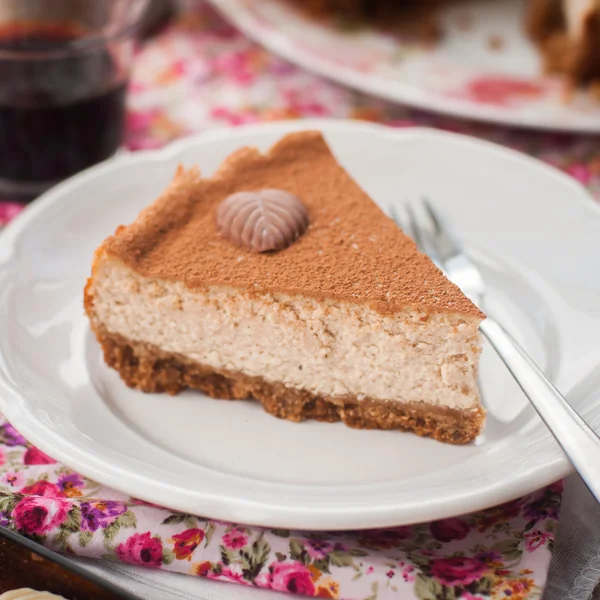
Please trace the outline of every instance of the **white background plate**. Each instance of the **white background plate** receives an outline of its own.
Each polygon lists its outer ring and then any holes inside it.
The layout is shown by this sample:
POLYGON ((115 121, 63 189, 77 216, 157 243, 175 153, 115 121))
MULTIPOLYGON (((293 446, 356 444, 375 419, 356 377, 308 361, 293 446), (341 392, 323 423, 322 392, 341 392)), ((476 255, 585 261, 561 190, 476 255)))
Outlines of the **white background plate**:
POLYGON ((445 35, 434 47, 387 34, 377 29, 350 30, 341 26, 339 20, 319 21, 309 17, 287 0, 212 0, 213 5, 242 31, 274 52, 305 68, 350 87, 397 102, 467 118, 520 126, 588 132, 600 132, 600 102, 586 93, 575 94, 569 103, 564 102, 564 86, 560 78, 542 76, 541 57, 524 33, 525 7, 530 0, 471 0, 449 3, 440 10, 440 22, 445 35), (500 39, 503 48, 495 50, 489 45, 492 38, 500 39))
POLYGON ((162 151, 123 156, 89 170, 53 189, 0 235, 0 407, 17 429, 47 453, 89 477, 137 497, 180 510, 232 521, 307 529, 346 529, 404 524, 458 514, 509 500, 560 478, 570 470, 564 456, 491 350, 484 349, 481 380, 489 416, 485 432, 474 445, 455 447, 403 433, 352 430, 343 425, 312 422, 297 424, 275 419, 253 402, 222 402, 189 392, 176 397, 144 394, 127 389, 114 372, 105 367, 82 310, 82 291, 95 247, 121 223, 127 223, 165 187, 179 163, 199 165, 208 174, 231 152, 247 143, 265 149, 288 131, 309 128, 322 128, 340 161, 383 207, 426 193, 449 217, 482 268, 491 290, 489 307, 524 344, 590 423, 600 428, 600 269, 600 212, 583 188, 561 173, 518 153, 462 136, 420 129, 394 130, 357 122, 306 121, 279 123, 217 132, 180 142, 162 151))

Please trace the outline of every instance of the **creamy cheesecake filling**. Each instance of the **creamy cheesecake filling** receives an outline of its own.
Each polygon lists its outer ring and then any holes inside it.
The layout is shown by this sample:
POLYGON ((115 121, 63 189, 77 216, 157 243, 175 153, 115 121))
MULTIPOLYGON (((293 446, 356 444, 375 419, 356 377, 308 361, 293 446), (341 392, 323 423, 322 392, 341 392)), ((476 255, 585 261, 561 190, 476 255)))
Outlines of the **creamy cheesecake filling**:
POLYGON ((365 306, 282 294, 251 294, 232 288, 212 286, 197 292, 189 290, 184 284, 142 277, 119 260, 107 258, 98 262, 91 291, 95 324, 133 341, 145 342, 215 369, 255 376, 330 398, 347 397, 426 402, 458 409, 478 407, 477 367, 480 348, 477 330, 479 318, 453 313, 428 313, 410 308, 387 317, 365 306))

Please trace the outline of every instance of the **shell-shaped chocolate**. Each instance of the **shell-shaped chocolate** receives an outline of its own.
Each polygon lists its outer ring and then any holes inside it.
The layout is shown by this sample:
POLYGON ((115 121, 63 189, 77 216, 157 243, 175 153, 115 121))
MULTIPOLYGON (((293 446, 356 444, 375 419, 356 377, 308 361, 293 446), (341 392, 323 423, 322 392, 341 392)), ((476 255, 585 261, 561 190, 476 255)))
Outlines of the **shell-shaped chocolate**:
POLYGON ((245 191, 232 194, 222 201, 217 210, 217 224, 223 236, 235 244, 255 252, 264 252, 284 249, 296 241, 307 229, 309 222, 307 209, 298 197, 286 191, 275 189, 263 189, 256 191, 245 191))

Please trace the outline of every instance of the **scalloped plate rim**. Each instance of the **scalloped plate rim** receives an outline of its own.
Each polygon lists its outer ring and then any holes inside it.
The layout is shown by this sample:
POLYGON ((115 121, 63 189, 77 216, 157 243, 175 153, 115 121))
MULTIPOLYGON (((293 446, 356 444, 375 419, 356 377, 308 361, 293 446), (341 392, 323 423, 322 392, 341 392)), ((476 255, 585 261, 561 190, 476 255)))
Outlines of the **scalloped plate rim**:
MULTIPOLYGON (((326 131, 343 131, 350 129, 360 133, 389 136, 399 139, 443 138, 474 147, 483 147, 486 151, 526 163, 572 188, 573 193, 586 201, 584 206, 600 219, 600 209, 581 185, 565 174, 535 159, 493 143, 457 134, 421 128, 394 129, 380 125, 368 123, 318 119, 292 122, 288 121, 218 130, 180 140, 162 149, 145 151, 118 157, 84 171, 51 190, 31 205, 0 234, 0 275, 10 267, 19 235, 30 223, 43 216, 44 212, 60 202, 66 192, 110 174, 115 168, 130 163, 153 163, 173 159, 195 145, 205 146, 216 140, 237 138, 243 145, 245 138, 267 132, 280 134, 303 129, 322 129, 326 131)), ((257 502, 241 497, 225 504, 223 509, 209 516, 226 520, 235 520, 235 514, 245 514, 244 522, 295 528, 330 529, 369 528, 397 524, 407 524, 448 517, 500 503, 522 495, 569 474, 573 470, 561 451, 554 453, 554 458, 534 473, 521 476, 518 486, 507 492, 506 482, 499 482, 465 505, 465 494, 457 492, 452 497, 446 496, 443 508, 439 502, 424 506, 411 516, 392 503, 371 507, 370 516, 365 520, 358 510, 346 510, 342 507, 322 508, 313 515, 308 508, 305 514, 290 515, 288 510, 272 502, 257 502), (265 523, 265 510, 270 515, 265 523)), ((80 452, 73 454, 73 445, 67 440, 57 438, 52 429, 38 418, 23 412, 22 396, 13 382, 6 381, 0 373, 0 386, 8 396, 0 397, 0 407, 14 425, 29 439, 47 453, 89 477, 133 496, 184 511, 193 512, 193 506, 188 499, 176 503, 170 489, 148 491, 140 488, 144 481, 152 483, 152 479, 139 472, 134 480, 123 479, 128 472, 114 472, 116 466, 105 460, 90 463, 80 452)), ((217 494, 213 499, 222 503, 223 498, 217 494)), ((0 355, 0 371, 4 358, 0 355)), ((207 498, 212 494, 205 492, 207 498)))

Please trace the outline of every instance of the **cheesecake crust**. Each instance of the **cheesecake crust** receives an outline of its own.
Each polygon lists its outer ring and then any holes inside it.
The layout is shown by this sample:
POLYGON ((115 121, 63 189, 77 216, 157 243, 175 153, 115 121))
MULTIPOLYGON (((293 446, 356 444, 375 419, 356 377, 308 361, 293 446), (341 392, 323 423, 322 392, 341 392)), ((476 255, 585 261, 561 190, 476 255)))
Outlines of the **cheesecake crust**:
POLYGON ((469 410, 461 410, 417 402, 388 401, 366 398, 359 400, 355 397, 328 397, 318 396, 305 390, 286 387, 282 384, 243 374, 217 370, 190 360, 182 356, 165 352, 147 343, 134 342, 96 327, 95 332, 103 351, 105 362, 117 371, 128 386, 146 392, 164 392, 174 395, 185 389, 196 389, 214 398, 233 400, 238 399, 254 399, 259 401, 267 412, 279 418, 297 422, 309 419, 330 422, 342 421, 352 428, 412 431, 420 436, 431 437, 442 442, 460 445, 473 441, 482 429, 486 412, 479 406, 469 410))

